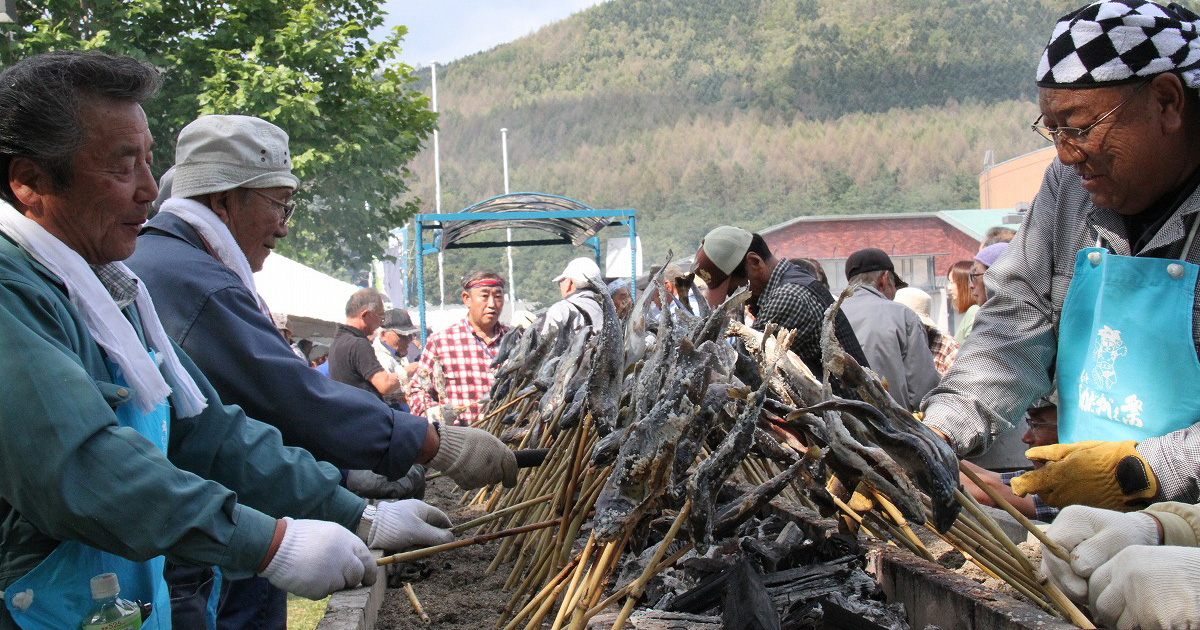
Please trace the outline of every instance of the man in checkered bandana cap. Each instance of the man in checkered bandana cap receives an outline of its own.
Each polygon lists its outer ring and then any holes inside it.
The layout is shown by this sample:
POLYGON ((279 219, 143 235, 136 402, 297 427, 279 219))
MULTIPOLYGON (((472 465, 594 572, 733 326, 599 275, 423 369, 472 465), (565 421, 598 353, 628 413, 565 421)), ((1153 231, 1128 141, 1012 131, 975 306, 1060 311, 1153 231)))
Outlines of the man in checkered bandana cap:
POLYGON ((1043 570, 1076 601, 1090 605, 1100 622, 1115 627, 1175 627, 1200 618, 1200 582, 1182 577, 1200 569, 1200 550, 1175 549, 1164 556, 1138 546, 1110 562, 1127 545, 1196 544, 1200 512, 1180 518, 1182 507, 1164 501, 1200 502, 1200 334, 1197 292, 1200 246, 1194 239, 1200 218, 1200 31, 1200 18, 1185 8, 1135 0, 1091 3, 1057 21, 1037 69, 1040 115, 1032 128, 1055 146, 1057 154, 1015 239, 984 277, 988 300, 978 315, 972 336, 940 384, 924 399, 925 420, 963 456, 979 454, 1008 423, 1016 421, 1032 401, 1056 389, 1060 397, 1059 444, 1031 449, 1026 455, 1046 465, 1012 480, 1015 493, 1035 494, 1052 506, 1075 505, 1060 514, 1050 534, 1072 552, 1070 564, 1044 553, 1043 570), (1144 512, 1120 514, 1156 502, 1144 512), (1155 583, 1154 593, 1137 590, 1155 583))

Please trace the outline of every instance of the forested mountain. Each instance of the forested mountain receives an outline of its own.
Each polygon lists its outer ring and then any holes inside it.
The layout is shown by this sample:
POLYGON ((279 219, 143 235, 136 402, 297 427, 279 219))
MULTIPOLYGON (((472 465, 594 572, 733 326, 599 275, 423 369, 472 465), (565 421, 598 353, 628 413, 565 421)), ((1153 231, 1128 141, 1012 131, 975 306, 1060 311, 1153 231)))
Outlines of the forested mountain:
MULTIPOLYGON (((610 0, 516 41, 438 68, 443 211, 455 211, 503 192, 499 129, 507 127, 511 190, 561 194, 596 208, 636 208, 648 264, 659 261, 671 247, 680 256, 690 255, 706 230, 726 221, 756 230, 800 215, 927 211, 978 206, 977 178, 987 149, 1003 160, 1045 145, 1027 126, 1036 117, 1034 69, 1054 20, 1080 3, 1076 0, 610 0)), ((518 295, 547 301, 558 296, 550 280, 575 252, 564 246, 517 250, 518 295)), ((452 251, 445 257, 449 289, 468 267, 504 268, 503 249, 452 251)), ((432 143, 413 164, 413 188, 426 212, 433 212, 432 143)), ((427 270, 431 294, 436 299, 436 277, 427 270)))

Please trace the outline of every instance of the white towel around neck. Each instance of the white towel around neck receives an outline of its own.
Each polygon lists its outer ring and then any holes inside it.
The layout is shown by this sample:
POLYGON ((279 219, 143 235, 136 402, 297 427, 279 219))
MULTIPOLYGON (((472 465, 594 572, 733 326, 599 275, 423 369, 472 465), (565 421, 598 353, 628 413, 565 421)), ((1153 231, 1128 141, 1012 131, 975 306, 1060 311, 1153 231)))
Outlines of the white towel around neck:
POLYGON ((211 209, 200 203, 190 199, 170 198, 161 205, 160 212, 175 215, 195 229, 220 261, 238 277, 254 297, 260 311, 270 318, 272 313, 257 292, 253 274, 246 256, 237 243, 229 229, 211 209))
MULTIPOLYGON (((26 217, 7 203, 0 202, 0 229, 35 260, 44 266, 63 283, 72 303, 81 315, 87 328, 97 343, 121 369, 127 382, 135 391, 138 408, 145 412, 153 410, 169 396, 178 417, 191 417, 200 413, 208 404, 195 382, 179 361, 155 311, 151 298, 140 280, 135 303, 148 344, 155 351, 163 366, 163 372, 142 345, 136 332, 89 265, 80 255, 34 221, 26 217)), ((136 275, 121 263, 116 261, 117 266, 136 280, 136 275)))

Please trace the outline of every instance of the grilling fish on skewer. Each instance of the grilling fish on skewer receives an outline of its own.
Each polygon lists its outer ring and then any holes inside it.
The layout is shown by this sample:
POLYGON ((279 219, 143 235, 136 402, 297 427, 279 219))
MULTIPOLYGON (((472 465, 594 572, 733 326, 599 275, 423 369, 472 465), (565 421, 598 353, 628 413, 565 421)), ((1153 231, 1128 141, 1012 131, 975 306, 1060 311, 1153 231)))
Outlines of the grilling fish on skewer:
POLYGON ((745 457, 753 443, 754 433, 762 406, 766 396, 767 385, 763 384, 747 401, 744 411, 726 437, 707 459, 701 462, 688 482, 688 495, 692 501, 692 510, 689 518, 693 539, 698 548, 703 549, 712 543, 716 495, 722 483, 745 457))
POLYGON ((621 322, 616 313, 615 307, 607 287, 601 282, 591 282, 592 287, 599 293, 604 313, 604 321, 599 333, 588 383, 588 405, 598 437, 603 437, 618 429, 618 416, 622 379, 624 372, 624 341, 621 331, 621 322))
POLYGON ((934 526, 941 532, 947 531, 953 523, 962 507, 954 496, 958 486, 958 461, 949 445, 892 399, 878 379, 843 350, 834 335, 834 317, 842 302, 850 292, 847 288, 826 312, 822 333, 822 346, 823 364, 829 373, 840 378, 843 385, 853 388, 873 412, 866 412, 864 407, 851 406, 859 411, 875 442, 886 448, 893 458, 902 465, 931 500, 934 526))
MULTIPOLYGON (((582 362, 585 348, 589 340, 588 328, 582 328, 575 331, 566 354, 560 362, 555 372, 553 381, 539 403, 539 416, 542 421, 549 421, 565 403, 567 386, 577 371, 589 369, 582 362)), ((565 332, 559 334, 569 334, 565 332)))
POLYGON ((675 468, 675 454, 690 426, 696 419, 707 389, 707 376, 715 361, 712 343, 694 349, 687 340, 682 340, 679 350, 679 360, 668 381, 668 385, 646 415, 635 420, 624 433, 613 471, 596 501, 594 532, 597 541, 604 542, 618 539, 622 533, 635 528, 646 514, 654 510, 667 491, 675 468))

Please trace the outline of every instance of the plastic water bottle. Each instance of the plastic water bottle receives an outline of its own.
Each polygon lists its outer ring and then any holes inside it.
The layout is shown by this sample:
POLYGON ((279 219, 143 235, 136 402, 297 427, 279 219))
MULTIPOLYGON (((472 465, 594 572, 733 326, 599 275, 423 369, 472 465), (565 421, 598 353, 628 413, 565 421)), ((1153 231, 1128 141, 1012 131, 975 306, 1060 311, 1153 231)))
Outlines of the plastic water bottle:
POLYGON ((141 628, 142 618, 140 609, 135 603, 118 598, 120 588, 117 576, 113 573, 104 573, 94 577, 89 581, 95 608, 84 620, 81 625, 81 630, 133 630, 141 628))

